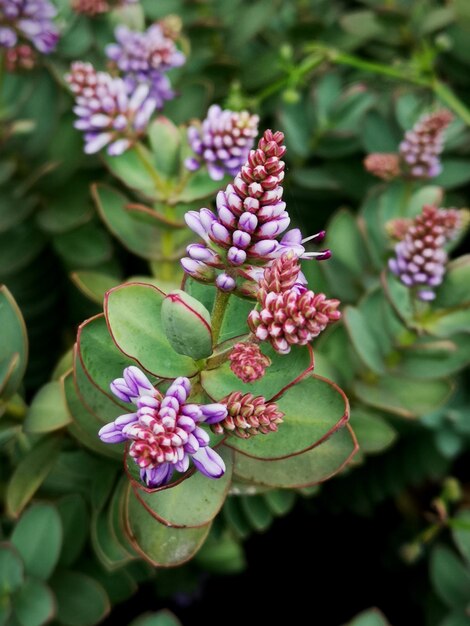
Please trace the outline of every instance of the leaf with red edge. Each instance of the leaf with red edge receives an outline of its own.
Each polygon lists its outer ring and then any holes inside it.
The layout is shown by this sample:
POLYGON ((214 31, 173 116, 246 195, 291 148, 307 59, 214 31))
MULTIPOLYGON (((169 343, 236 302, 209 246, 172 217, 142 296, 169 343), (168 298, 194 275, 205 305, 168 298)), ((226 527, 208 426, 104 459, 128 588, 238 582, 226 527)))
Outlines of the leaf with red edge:
POLYGON ((358 450, 357 440, 350 426, 346 425, 322 444, 301 454, 280 460, 264 460, 252 458, 240 453, 235 453, 234 476, 244 481, 267 487, 280 488, 296 488, 312 486, 330 478, 340 471, 352 458, 358 450))
POLYGON ((154 285, 139 283, 128 283, 112 289, 106 294, 104 306, 106 319, 112 338, 122 353, 132 358, 142 367, 156 376, 164 378, 172 378, 180 376, 194 376, 197 372, 197 367, 193 359, 175 352, 171 346, 164 332, 161 316, 162 305, 166 295, 154 285))
POLYGON ((260 346, 263 353, 271 359, 271 364, 266 370, 264 377, 251 383, 244 383, 230 370, 230 364, 227 360, 221 367, 201 372, 201 379, 203 387, 208 394, 217 401, 235 391, 239 391, 243 393, 251 393, 256 396, 263 396, 267 399, 272 399, 282 394, 290 386, 313 370, 313 349, 309 346, 293 346, 289 355, 279 355, 268 343, 264 343, 260 346))
POLYGON ((277 431, 266 435, 261 434, 247 439, 243 439, 233 436, 227 438, 226 445, 245 455, 266 460, 284 459, 307 451, 322 443, 335 432, 346 424, 349 418, 349 402, 343 391, 329 380, 314 375, 306 378, 299 383, 289 388, 283 396, 275 402, 278 407, 285 415, 277 431))
POLYGON ((135 483, 135 494, 137 498, 154 518, 165 525, 177 528, 193 528, 205 525, 215 517, 224 503, 231 481, 233 452, 223 446, 216 451, 223 457, 226 467, 225 475, 218 479, 212 479, 205 476, 200 472, 196 471, 183 480, 168 488, 164 487, 158 490, 149 490, 135 483))
POLYGON ((127 491, 126 510, 126 526, 130 541, 139 554, 153 565, 158 567, 172 567, 183 564, 192 558, 204 543, 210 529, 211 523, 195 528, 172 528, 159 523, 147 510, 136 497, 130 484, 127 491))
POLYGON ((137 365, 137 363, 124 354, 117 348, 110 335, 104 315, 100 314, 83 322, 78 329, 77 344, 78 356, 86 374, 95 386, 110 398, 115 399, 110 390, 110 384, 115 378, 122 377, 123 370, 130 365, 137 365))

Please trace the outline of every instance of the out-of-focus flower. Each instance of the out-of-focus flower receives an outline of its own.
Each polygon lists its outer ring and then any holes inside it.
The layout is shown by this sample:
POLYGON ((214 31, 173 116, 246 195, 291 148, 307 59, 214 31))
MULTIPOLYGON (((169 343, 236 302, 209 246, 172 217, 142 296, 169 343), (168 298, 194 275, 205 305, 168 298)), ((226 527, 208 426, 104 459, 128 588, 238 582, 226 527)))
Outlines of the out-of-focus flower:
POLYGON ((299 229, 290 230, 278 241, 278 237, 288 228, 290 220, 285 203, 282 199, 283 189, 281 184, 284 177, 284 162, 282 158, 285 152, 283 133, 266 130, 256 149, 251 151, 245 164, 225 191, 218 192, 216 201, 217 215, 207 208, 186 213, 185 220, 189 227, 204 240, 208 258, 203 257, 204 246, 188 246, 187 251, 189 257, 181 260, 185 271, 196 279, 201 280, 203 266, 225 270, 217 279, 219 288, 225 290, 236 289, 237 268, 243 268, 241 275, 250 278, 251 266, 266 263, 292 249, 297 257, 323 259, 330 258, 329 250, 318 252, 306 252, 304 244, 309 241, 320 241, 324 236, 324 231, 304 240, 299 229))
POLYGON ((254 144, 254 140, 258 133, 259 116, 251 114, 247 111, 236 112, 229 110, 223 110, 217 105, 212 105, 209 109, 206 119, 200 124, 194 124, 188 127, 188 139, 190 147, 196 156, 186 159, 186 167, 193 171, 199 169, 202 164, 206 164, 210 176, 215 180, 221 180, 226 173, 235 177, 247 159, 254 144))
POLYGON ((5 67, 8 72, 29 71, 35 67, 37 58, 35 50, 28 44, 21 44, 11 48, 6 49, 5 54, 5 67))
POLYGON ((133 92, 138 86, 144 84, 149 86, 151 96, 156 100, 158 109, 162 107, 165 101, 174 98, 174 93, 166 73, 170 69, 183 65, 185 61, 185 55, 176 47, 173 37, 166 36, 160 23, 155 23, 143 32, 133 31, 123 25, 118 26, 115 31, 116 43, 111 44, 106 47, 106 54, 123 75, 129 93, 133 92))
POLYGON ((448 258, 447 253, 444 247, 448 242, 455 238, 464 225, 463 212, 455 209, 441 209, 427 204, 423 209, 421 214, 411 220, 398 219, 388 225, 388 231, 394 238, 399 240, 395 247, 395 256, 389 260, 389 267, 405 286, 415 289, 418 298, 424 301, 429 301, 435 298, 434 288, 441 284, 445 274, 445 268, 448 258))
POLYGON ((220 434, 229 433, 245 439, 258 434, 268 434, 278 430, 278 426, 282 423, 284 415, 278 408, 274 402, 267 403, 265 398, 261 396, 256 397, 249 393, 233 392, 220 402, 227 406, 228 413, 227 417, 211 427, 216 434, 220 434))
POLYGON ((244 382, 247 383, 257 380, 263 377, 267 368, 271 363, 270 359, 262 353, 259 347, 256 343, 249 342, 245 343, 236 343, 229 355, 230 367, 234 374, 244 382))
POLYGON ((49 0, 0 0, 0 47, 13 48, 25 40, 33 44, 36 49, 43 54, 50 54, 55 48, 59 38, 59 33, 53 21, 58 11, 49 0))
POLYGON ((439 111, 422 116, 411 130, 407 131, 404 138, 399 147, 399 153, 401 161, 401 167, 407 177, 414 179, 427 179, 435 177, 441 173, 442 167, 439 156, 443 149, 444 137, 444 131, 453 119, 451 111, 444 109, 439 111))
POLYGON ((297 259, 292 259, 291 252, 276 260, 272 267, 265 268, 257 295, 260 310, 252 310, 248 317, 248 325, 259 341, 269 341, 275 350, 283 355, 289 353, 292 345, 306 345, 323 331, 331 323, 340 319, 341 314, 338 310, 339 300, 329 299, 322 293, 316 294, 297 282, 300 271, 300 267, 297 259), (287 271, 283 277, 283 267, 287 271))
POLYGON ((137 4, 140 0, 73 0, 72 7, 75 12, 87 15, 91 17, 105 13, 113 9, 128 5, 137 4))
POLYGON ((130 440, 129 453, 140 469, 141 478, 149 487, 154 488, 168 483, 175 471, 183 473, 188 470, 191 459, 198 470, 210 478, 220 478, 225 472, 224 460, 209 445, 210 439, 207 431, 200 427, 201 422, 212 426, 227 417, 227 408, 224 404, 218 403, 204 405, 187 403, 191 388, 188 378, 180 377, 175 380, 164 395, 154 388, 145 375, 135 365, 124 369, 123 378, 117 379, 111 383, 111 390, 121 400, 134 403, 138 408, 135 412, 123 415, 100 429, 99 435, 104 443, 118 443, 130 440))
POLYGON ((119 155, 126 151, 145 131, 157 104, 154 98, 150 97, 148 85, 140 85, 130 97, 127 92, 126 86, 122 79, 112 77, 104 72, 97 72, 90 63, 74 62, 66 78, 75 96, 76 104, 74 111, 79 119, 75 123, 75 127, 84 132, 85 144, 85 152, 89 154, 97 152, 106 146, 109 155, 119 155))
POLYGON ((390 153, 371 153, 364 160, 365 169, 372 174, 387 181, 392 180, 400 175, 400 160, 398 154, 390 153))

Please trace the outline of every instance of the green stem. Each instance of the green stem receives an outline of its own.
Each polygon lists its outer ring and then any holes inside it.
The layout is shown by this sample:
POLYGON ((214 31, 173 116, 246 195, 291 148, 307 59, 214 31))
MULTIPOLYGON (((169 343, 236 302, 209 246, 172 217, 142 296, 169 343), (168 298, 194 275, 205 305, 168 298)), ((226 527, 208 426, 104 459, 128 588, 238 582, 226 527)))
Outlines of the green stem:
POLYGON ((305 58, 295 70, 289 75, 278 80, 267 87, 256 96, 256 102, 259 104, 277 92, 290 86, 298 84, 302 79, 306 75, 321 64, 324 60, 324 55, 317 52, 314 52, 305 58))
POLYGON ((134 147, 141 162, 145 169, 151 177, 155 185, 156 191, 164 192, 165 188, 164 183, 156 170, 150 158, 149 152, 147 150, 144 145, 137 141, 134 147))
POLYGON ((218 289, 212 312, 211 318, 212 334, 213 342, 214 346, 217 345, 223 321, 227 306, 230 296, 230 292, 224 292, 218 289))
POLYGON ((362 59, 349 54, 334 50, 325 50, 326 56, 331 62, 352 67, 372 73, 378 74, 402 81, 404 80, 413 84, 429 88, 439 98, 467 124, 470 125, 470 110, 458 97, 450 88, 435 77, 424 77, 411 72, 406 68, 396 68, 362 59))

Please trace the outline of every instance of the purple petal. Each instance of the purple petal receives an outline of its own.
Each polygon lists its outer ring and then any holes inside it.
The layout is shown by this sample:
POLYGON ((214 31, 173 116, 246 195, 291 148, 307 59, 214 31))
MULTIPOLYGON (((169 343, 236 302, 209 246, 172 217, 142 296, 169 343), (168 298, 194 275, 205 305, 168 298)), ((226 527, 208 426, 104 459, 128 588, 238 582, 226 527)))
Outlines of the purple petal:
POLYGON ((212 403, 214 404, 201 405, 200 408, 203 415, 203 421, 208 424, 213 424, 218 422, 226 418, 228 412, 226 406, 219 403, 212 403))
POLYGON ((225 463, 218 453, 206 446, 199 449, 192 457, 194 464, 199 471, 209 478, 219 478, 225 473, 225 463))

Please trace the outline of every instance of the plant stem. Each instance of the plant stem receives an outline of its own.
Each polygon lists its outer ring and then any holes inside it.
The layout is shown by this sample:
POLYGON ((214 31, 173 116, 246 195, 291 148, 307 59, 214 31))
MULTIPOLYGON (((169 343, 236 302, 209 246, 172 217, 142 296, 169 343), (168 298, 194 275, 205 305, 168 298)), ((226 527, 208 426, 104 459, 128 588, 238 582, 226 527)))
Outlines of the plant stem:
POLYGON ((134 146, 137 154, 144 168, 151 177, 155 185, 156 191, 164 192, 165 188, 164 183, 159 175, 150 159, 149 154, 147 150, 144 145, 137 141, 134 146))
POLYGON ((298 84, 304 76, 317 67, 324 61, 324 55, 315 51, 305 58, 295 70, 295 71, 268 86, 256 96, 256 102, 259 104, 275 93, 289 86, 298 84))
POLYGON ((226 309, 230 296, 230 292, 224 292, 218 289, 212 312, 211 318, 212 334, 213 342, 214 346, 217 345, 226 309))
POLYGON ((404 80, 413 84, 429 88, 439 98, 467 124, 470 125, 470 110, 449 87, 433 76, 429 77, 422 76, 412 73, 406 68, 396 68, 378 63, 368 61, 339 51, 326 49, 325 54, 327 59, 336 64, 345 65, 366 71, 372 73, 378 74, 402 81, 404 80))

